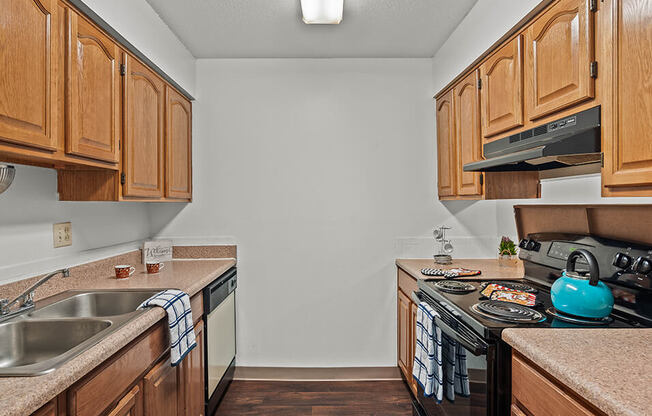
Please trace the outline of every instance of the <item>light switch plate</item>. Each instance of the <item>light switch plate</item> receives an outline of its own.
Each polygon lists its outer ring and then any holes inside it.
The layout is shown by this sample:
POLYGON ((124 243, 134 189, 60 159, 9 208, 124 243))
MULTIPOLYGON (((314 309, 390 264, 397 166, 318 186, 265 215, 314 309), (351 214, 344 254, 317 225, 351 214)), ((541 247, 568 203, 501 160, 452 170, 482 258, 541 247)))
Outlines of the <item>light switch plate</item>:
POLYGON ((65 222, 63 223, 57 223, 53 225, 53 236, 54 248, 64 247, 72 245, 72 229, 71 222, 65 222))

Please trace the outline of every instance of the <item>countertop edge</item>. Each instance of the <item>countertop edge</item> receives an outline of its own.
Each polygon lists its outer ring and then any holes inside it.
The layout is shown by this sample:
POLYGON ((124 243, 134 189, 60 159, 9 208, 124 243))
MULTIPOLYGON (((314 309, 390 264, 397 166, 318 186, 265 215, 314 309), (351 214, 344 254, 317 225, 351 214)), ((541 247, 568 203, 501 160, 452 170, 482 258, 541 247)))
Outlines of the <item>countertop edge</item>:
MULTIPOLYGON (((52 372, 42 376, 32 377, 34 381, 44 381, 40 383, 33 383, 34 388, 22 395, 21 402, 30 402, 23 405, 17 403, 16 408, 8 409, 0 409, 0 416, 22 416, 33 413, 87 375, 94 369, 107 360, 165 317, 165 312, 159 308, 153 308, 127 322, 124 326, 112 334, 106 337, 89 349, 66 363, 52 372), (51 378, 53 382, 48 382, 47 378, 51 378)), ((191 297, 198 293, 209 283, 238 264, 235 259, 228 259, 228 263, 219 267, 213 272, 186 288, 179 288, 187 293, 191 297)), ((13 377, 0 377, 0 379, 10 379, 13 377)), ((184 260, 188 261, 203 261, 201 260, 184 260)))
MULTIPOLYGON (((546 357, 545 354, 537 354, 533 353, 529 342, 522 337, 518 332, 529 330, 522 328, 508 328, 502 331, 501 338, 523 356, 538 366, 559 382, 571 390, 580 397, 593 406, 608 415, 617 416, 639 416, 646 413, 642 413, 637 409, 632 407, 628 408, 629 403, 619 400, 619 396, 612 396, 609 391, 590 380, 578 374, 576 378, 572 376, 575 372, 569 372, 568 368, 562 363, 557 360, 546 357), (582 378, 579 382, 577 377, 582 378)), ((549 328, 548 331, 555 331, 555 328, 549 328)), ((583 329, 574 329, 580 331, 583 329)))

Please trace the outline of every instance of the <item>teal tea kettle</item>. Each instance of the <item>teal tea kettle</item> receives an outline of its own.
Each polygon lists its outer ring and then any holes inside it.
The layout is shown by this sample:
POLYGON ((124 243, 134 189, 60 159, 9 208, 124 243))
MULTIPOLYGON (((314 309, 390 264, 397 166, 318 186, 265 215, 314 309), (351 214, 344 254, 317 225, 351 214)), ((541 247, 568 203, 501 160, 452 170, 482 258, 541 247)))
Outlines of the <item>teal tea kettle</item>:
POLYGON ((606 317, 611 313, 614 303, 614 299, 610 288, 604 283, 599 280, 599 268, 597 260, 589 251, 582 249, 577 249, 570 254, 567 260, 566 269, 562 274, 553 284, 551 290, 552 303, 556 310, 566 314, 584 318, 600 319, 606 317), (575 271, 575 262, 580 257, 584 257, 589 267, 589 275, 585 276, 575 271))

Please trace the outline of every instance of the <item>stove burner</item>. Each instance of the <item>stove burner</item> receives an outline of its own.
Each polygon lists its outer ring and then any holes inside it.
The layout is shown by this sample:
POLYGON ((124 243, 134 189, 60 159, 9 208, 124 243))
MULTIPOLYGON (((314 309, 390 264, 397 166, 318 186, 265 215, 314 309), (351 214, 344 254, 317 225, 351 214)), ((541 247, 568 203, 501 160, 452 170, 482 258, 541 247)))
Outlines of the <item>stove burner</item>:
POLYGON ((490 300, 482 301, 472 306, 472 310, 480 314, 493 319, 506 322, 525 323, 537 323, 545 320, 545 316, 533 309, 517 304, 502 301, 490 300))
POLYGON ((475 286, 469 283, 461 281, 451 280, 440 280, 434 283, 434 285, 436 288, 444 292, 459 294, 467 293, 471 292, 475 290, 475 286))
POLYGON ((487 285, 492 284, 497 284, 513 290, 521 291, 534 294, 538 292, 538 290, 531 286, 524 283, 508 281, 489 281, 491 282, 486 282, 482 284, 483 290, 487 285))
POLYGON ((598 326, 610 324, 614 319, 610 317, 601 318, 597 319, 578 317, 578 316, 569 315, 557 310, 552 306, 545 311, 549 314, 560 320, 571 323, 583 325, 593 325, 598 326))

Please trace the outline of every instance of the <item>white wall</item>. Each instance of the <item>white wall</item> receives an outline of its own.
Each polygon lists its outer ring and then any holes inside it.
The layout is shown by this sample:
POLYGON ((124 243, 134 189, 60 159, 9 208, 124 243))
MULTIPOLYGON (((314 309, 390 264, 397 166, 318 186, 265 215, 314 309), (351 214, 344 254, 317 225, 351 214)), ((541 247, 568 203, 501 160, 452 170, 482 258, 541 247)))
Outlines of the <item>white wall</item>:
MULTIPOLYGON (((22 166, 18 166, 14 184, 4 193, 0 195, 0 284, 44 272, 55 268, 93 260, 137 247, 139 243, 131 241, 146 239, 151 233, 147 204, 137 203, 83 203, 59 202, 57 196, 56 172, 50 169, 22 166), (64 248, 53 249, 52 223, 72 220, 73 236, 73 246, 64 248)), ((124 0, 116 1, 86 0, 87 4, 126 38, 190 92, 194 93, 195 75, 194 58, 162 21, 145 0, 124 0)))
MULTIPOLYGON (((463 202, 447 208, 434 203, 434 118, 431 108, 431 63, 429 59, 411 60, 358 59, 300 60, 198 60, 197 80, 199 99, 194 108, 194 202, 187 207, 151 206, 154 228, 161 229, 159 236, 209 238, 215 240, 234 238, 238 245, 240 278, 238 290, 238 365, 265 366, 356 366, 395 365, 396 295, 394 260, 398 248, 409 247, 410 239, 402 241, 397 238, 427 235, 439 217, 449 216, 449 209, 476 231, 481 229, 483 211, 463 202)), ((495 219, 494 206, 488 207, 491 219, 495 219)))
POLYGON ((191 94, 195 94, 195 59, 190 52, 181 42, 145 0, 83 0, 89 7, 174 80, 191 94))

